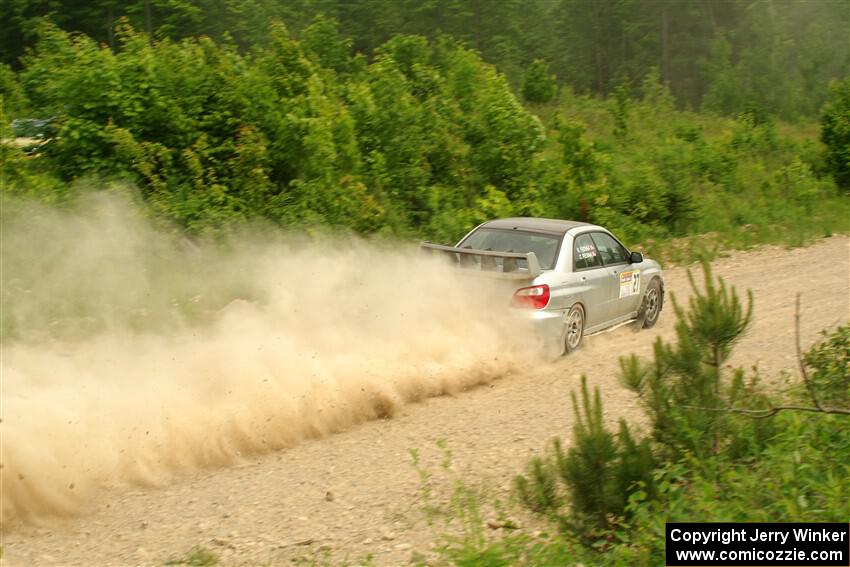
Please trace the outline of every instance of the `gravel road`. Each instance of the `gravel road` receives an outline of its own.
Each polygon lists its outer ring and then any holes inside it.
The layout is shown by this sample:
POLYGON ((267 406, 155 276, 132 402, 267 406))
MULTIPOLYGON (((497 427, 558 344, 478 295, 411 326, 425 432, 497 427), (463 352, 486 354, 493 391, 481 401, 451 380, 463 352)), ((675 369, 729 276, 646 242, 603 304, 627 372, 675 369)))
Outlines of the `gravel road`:
MULTIPOLYGON (((640 423, 642 415, 633 395, 617 383, 619 354, 649 355, 655 336, 673 337, 673 309, 666 308, 656 329, 634 333, 629 327, 589 338, 579 352, 531 372, 517 372, 499 381, 452 396, 435 398, 407 406, 394 418, 369 422, 346 431, 226 468, 186 474, 165 487, 142 489, 115 487, 104 492, 78 517, 51 520, 43 525, 21 527, 2 535, 3 566, 73 565, 162 565, 170 558, 183 556, 196 545, 217 552, 223 564, 281 565, 299 558, 321 556, 354 563, 371 552, 377 565, 406 564, 415 553, 427 554, 434 540, 420 510, 420 475, 411 463, 410 449, 419 449, 422 467, 434 471, 434 494, 444 494, 451 477, 488 486, 494 495, 507 496, 511 477, 554 435, 569 439, 572 413, 568 397, 582 373, 603 392, 607 420, 614 422, 621 417, 640 423), (437 447, 438 441, 451 451, 451 472, 442 471, 443 450, 437 447)), ((850 315, 850 239, 838 235, 792 251, 772 246, 733 254, 714 263, 714 270, 741 291, 750 288, 755 296, 755 323, 737 350, 732 363, 758 367, 765 380, 781 380, 780 371, 795 372, 793 320, 795 293, 802 292, 802 330, 804 347, 812 343, 822 329, 845 323, 850 315)), ((682 300, 689 294, 685 269, 677 268, 666 271, 667 288, 682 300)))

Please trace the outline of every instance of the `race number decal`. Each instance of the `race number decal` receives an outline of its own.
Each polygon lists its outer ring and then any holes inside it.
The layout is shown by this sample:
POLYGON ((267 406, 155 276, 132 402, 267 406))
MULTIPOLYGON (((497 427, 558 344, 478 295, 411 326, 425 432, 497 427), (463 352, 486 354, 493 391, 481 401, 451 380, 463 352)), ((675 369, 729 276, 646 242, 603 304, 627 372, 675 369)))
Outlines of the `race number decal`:
POLYGON ((620 282, 619 297, 622 298, 638 294, 640 291, 640 270, 634 270, 620 273, 620 282))

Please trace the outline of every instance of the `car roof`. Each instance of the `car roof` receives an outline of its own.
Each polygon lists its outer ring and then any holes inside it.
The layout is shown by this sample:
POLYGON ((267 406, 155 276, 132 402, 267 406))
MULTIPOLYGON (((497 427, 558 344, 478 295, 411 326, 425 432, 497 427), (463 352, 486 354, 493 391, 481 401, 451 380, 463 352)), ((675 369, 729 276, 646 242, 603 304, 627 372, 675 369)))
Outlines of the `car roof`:
POLYGON ((592 224, 576 221, 529 217, 510 217, 512 218, 497 219, 483 223, 479 228, 489 228, 519 230, 525 230, 559 235, 563 235, 572 229, 583 226, 594 226, 592 224))

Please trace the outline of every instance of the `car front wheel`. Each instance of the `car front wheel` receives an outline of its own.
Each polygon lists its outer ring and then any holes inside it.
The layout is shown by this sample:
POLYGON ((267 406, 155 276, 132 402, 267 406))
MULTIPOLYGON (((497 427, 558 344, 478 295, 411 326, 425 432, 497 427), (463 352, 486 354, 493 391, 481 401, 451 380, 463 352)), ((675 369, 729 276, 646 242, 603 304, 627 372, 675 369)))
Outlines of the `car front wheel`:
POLYGON ((660 283, 658 279, 653 279, 648 286, 644 297, 639 318, 643 320, 642 328, 652 328, 656 323, 660 315, 663 305, 663 295, 660 283))

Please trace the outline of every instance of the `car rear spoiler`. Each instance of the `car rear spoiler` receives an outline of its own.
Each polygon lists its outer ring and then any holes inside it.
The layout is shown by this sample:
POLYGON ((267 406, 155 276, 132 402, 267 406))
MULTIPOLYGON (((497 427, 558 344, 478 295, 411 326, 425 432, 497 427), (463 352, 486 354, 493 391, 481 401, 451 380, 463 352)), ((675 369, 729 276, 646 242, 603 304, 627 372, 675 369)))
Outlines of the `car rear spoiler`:
POLYGON ((525 253, 503 252, 465 248, 435 244, 428 242, 420 242, 420 249, 430 254, 437 253, 444 254, 455 264, 462 268, 472 269, 477 268, 488 276, 509 279, 531 279, 542 273, 537 256, 534 252, 525 253), (520 268, 517 260, 525 260, 528 268, 520 268), (502 259, 501 271, 496 261, 497 257, 502 259))

